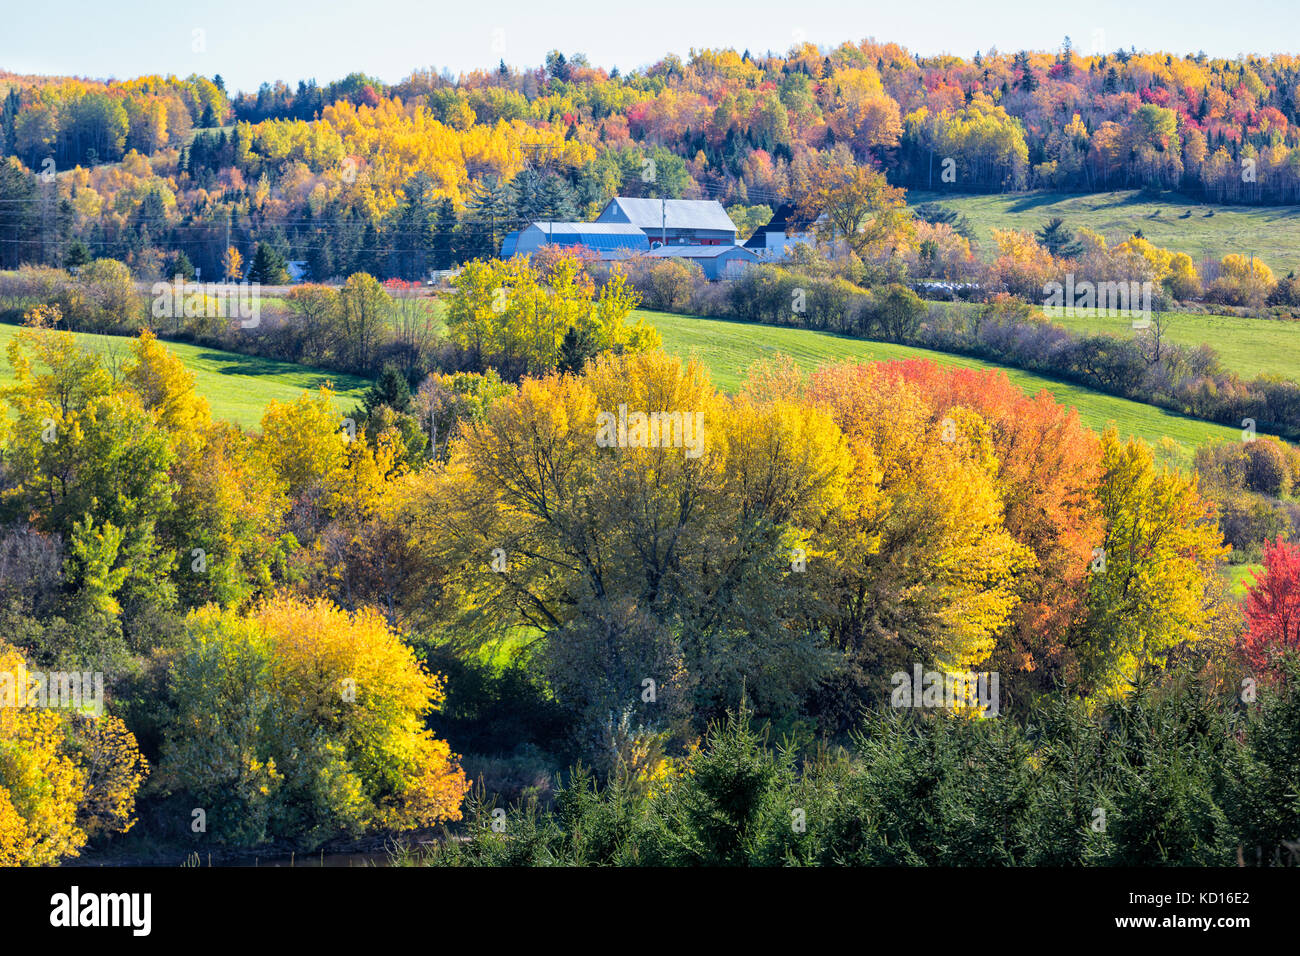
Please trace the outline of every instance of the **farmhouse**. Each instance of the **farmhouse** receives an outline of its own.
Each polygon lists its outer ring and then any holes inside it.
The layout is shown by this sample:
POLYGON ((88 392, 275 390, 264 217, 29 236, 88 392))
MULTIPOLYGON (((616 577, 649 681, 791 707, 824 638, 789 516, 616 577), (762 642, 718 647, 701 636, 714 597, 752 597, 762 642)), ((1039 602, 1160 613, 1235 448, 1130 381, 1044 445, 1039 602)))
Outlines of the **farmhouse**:
POLYGON ((754 233, 744 244, 745 248, 752 250, 762 259, 784 259, 793 246, 799 243, 813 243, 813 237, 810 231, 810 222, 805 218, 798 216, 795 207, 789 204, 782 204, 777 209, 768 223, 756 229, 754 233))
POLYGON ((673 245, 668 246, 656 246, 647 254, 651 257, 662 258, 678 258, 699 264, 706 278, 712 281, 736 277, 745 269, 758 261, 758 255, 751 250, 739 245, 722 246, 718 245, 673 245))

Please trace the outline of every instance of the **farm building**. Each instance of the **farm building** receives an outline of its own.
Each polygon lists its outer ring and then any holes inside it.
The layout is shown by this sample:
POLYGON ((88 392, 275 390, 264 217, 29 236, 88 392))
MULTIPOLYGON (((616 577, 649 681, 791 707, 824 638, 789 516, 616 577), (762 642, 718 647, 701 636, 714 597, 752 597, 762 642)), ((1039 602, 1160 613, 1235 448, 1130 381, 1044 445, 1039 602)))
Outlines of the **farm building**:
POLYGON ((759 261, 756 252, 739 245, 671 245, 653 247, 647 255, 658 258, 678 258, 699 264, 707 280, 713 281, 735 277, 747 267, 759 261))
POLYGON ((713 200, 689 200, 615 197, 608 203, 597 218, 596 223, 629 225, 640 229, 650 242, 673 246, 690 245, 713 245, 732 246, 736 244, 736 227, 720 203, 713 200))
POLYGON ((503 258, 531 253, 548 244, 560 246, 582 246, 592 250, 602 259, 610 259, 648 250, 649 242, 641 229, 629 224, 568 222, 534 222, 525 228, 508 234, 503 244, 501 254, 503 258))
POLYGON ((765 259, 783 259, 787 254, 791 247, 799 243, 813 243, 813 237, 810 231, 810 223, 804 218, 798 216, 794 206, 787 204, 783 204, 777 208, 772 218, 766 225, 759 227, 743 245, 765 259))

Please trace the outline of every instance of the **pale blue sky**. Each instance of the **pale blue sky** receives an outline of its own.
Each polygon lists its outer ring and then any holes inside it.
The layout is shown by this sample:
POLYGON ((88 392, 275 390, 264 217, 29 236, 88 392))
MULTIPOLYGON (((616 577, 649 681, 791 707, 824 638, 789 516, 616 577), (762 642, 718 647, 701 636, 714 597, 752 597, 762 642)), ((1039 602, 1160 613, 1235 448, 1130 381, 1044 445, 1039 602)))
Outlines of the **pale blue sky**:
POLYGON ((147 73, 222 74, 229 89, 253 90, 260 82, 314 77, 323 84, 357 69, 393 83, 417 67, 460 70, 495 66, 500 58, 515 66, 538 66, 548 49, 586 53, 593 63, 628 70, 654 62, 669 51, 685 55, 692 46, 785 51, 799 38, 826 45, 868 36, 900 42, 921 54, 948 52, 969 56, 977 50, 1057 49, 1067 33, 1082 53, 1091 50, 1095 38, 1106 52, 1121 46, 1232 57, 1240 53, 1300 52, 1299 0, 1189 0, 1155 3, 1136 0, 1090 0, 1063 8, 1050 0, 864 0, 689 0, 570 0, 566 3, 360 0, 335 5, 297 0, 122 0, 63 0, 54 4, 22 0, 7 6, 0 23, 0 70, 123 78, 147 73), (194 30, 203 30, 204 49, 197 53, 194 30))

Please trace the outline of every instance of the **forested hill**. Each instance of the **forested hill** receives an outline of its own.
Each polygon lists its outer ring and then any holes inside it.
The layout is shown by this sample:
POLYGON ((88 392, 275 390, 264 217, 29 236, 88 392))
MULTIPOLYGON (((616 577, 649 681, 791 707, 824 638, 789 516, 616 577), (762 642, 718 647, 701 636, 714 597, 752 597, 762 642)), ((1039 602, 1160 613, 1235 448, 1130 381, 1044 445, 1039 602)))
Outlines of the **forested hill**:
POLYGON ((1164 53, 1078 53, 1067 41, 1057 51, 918 57, 899 45, 868 40, 828 49, 805 44, 779 56, 707 49, 624 75, 554 51, 540 68, 520 69, 503 63, 461 76, 418 71, 391 87, 359 73, 331 83, 264 84, 256 93, 228 92, 221 77, 147 77, 111 82, 0 74, 0 151, 13 158, 0 166, 1 268, 55 255, 40 245, 79 236, 98 254, 121 257, 148 273, 150 246, 179 248, 211 275, 227 242, 270 241, 312 259, 315 275, 367 267, 360 250, 421 248, 434 268, 497 252, 503 232, 529 219, 589 219, 613 194, 719 198, 743 235, 802 192, 817 170, 863 162, 881 169, 897 184, 963 192, 1052 188, 1078 190, 1129 188, 1180 189, 1193 201, 1288 204, 1300 200, 1300 68, 1292 55, 1224 60, 1164 53))

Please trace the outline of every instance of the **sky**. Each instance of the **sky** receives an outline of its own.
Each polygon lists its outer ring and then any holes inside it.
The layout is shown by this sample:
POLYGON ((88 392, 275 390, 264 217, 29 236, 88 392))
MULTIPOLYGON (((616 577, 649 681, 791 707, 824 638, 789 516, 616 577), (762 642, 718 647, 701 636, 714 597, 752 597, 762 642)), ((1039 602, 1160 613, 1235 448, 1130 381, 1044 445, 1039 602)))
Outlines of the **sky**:
POLYGON ((23 1, 8 6, 0 21, 0 68, 9 72, 122 78, 155 73, 222 75, 228 91, 253 91, 262 81, 316 79, 321 84, 358 70, 392 84, 417 69, 461 71, 495 67, 500 60, 517 67, 538 66, 548 50, 586 54, 591 64, 631 71, 674 53, 685 57, 693 47, 783 52, 802 40, 832 46, 869 37, 897 42, 920 54, 952 53, 968 57, 978 51, 1057 50, 1067 34, 1079 52, 1109 52, 1121 47, 1231 57, 1244 53, 1300 52, 1300 0, 1183 0, 1171 3, 1134 0, 1096 0, 1059 7, 1051 0, 725 0, 607 0, 459 2, 407 0, 355 0, 338 4, 297 0, 61 0, 58 4, 23 1))

